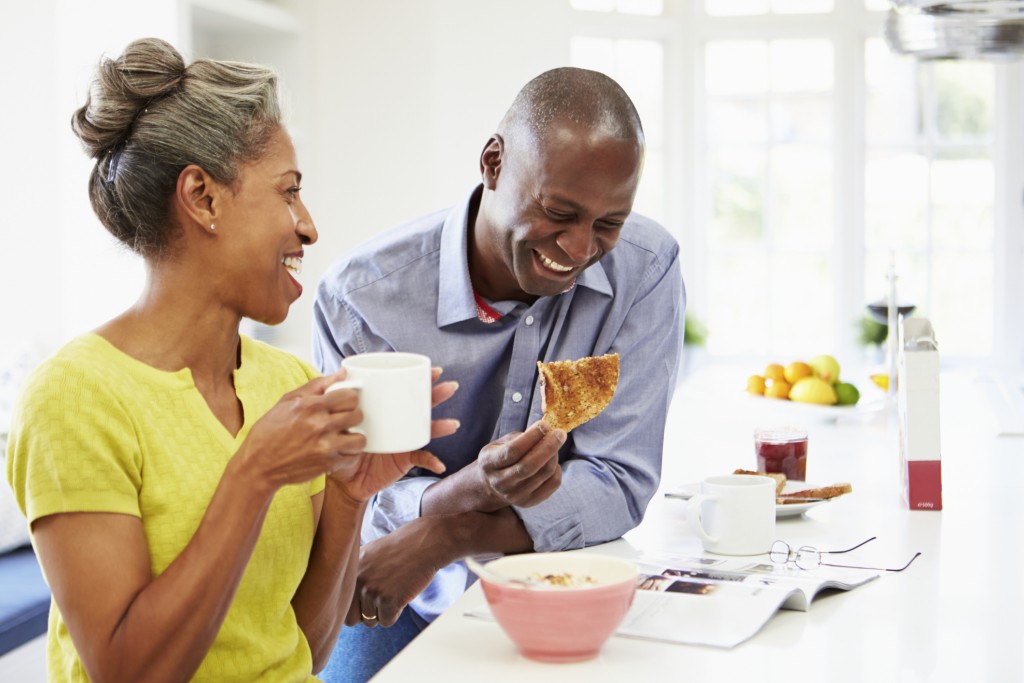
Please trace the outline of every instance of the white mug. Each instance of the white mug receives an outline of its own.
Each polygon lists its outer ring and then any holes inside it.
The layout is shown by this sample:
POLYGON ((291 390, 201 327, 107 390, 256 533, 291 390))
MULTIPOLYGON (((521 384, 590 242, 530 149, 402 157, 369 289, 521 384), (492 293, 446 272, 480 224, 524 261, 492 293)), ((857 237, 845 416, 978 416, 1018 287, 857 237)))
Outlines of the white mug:
POLYGON ((327 391, 345 388, 356 389, 359 395, 359 405, 364 417, 362 423, 349 431, 364 434, 367 442, 365 451, 375 453, 399 453, 420 449, 430 441, 432 400, 431 362, 428 357, 420 354, 396 352, 373 352, 343 358, 341 365, 347 370, 347 378, 328 387, 327 391))
POLYGON ((767 477, 744 475, 723 475, 705 478, 701 484, 701 493, 690 498, 687 509, 687 520, 694 533, 699 536, 706 551, 726 555, 752 555, 768 553, 775 537, 776 504, 775 493, 775 481, 767 477))

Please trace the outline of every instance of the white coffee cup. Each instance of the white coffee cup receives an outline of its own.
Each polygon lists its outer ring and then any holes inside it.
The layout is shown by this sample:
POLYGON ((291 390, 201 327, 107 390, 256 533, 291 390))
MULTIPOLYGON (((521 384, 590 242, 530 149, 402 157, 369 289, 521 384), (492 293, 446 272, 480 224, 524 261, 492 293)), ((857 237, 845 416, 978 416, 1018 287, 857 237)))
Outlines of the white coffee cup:
POLYGON ((687 517, 690 528, 699 536, 705 551, 727 555, 754 555, 768 552, 775 538, 776 502, 775 495, 775 481, 770 478, 750 475, 722 475, 705 478, 701 484, 701 493, 690 498, 687 509, 687 517))
POLYGON ((428 357, 420 354, 397 352, 373 352, 343 358, 341 365, 347 370, 347 378, 328 387, 327 391, 345 388, 356 389, 359 394, 359 405, 364 417, 362 423, 349 430, 365 435, 367 442, 365 451, 375 453, 399 453, 420 449, 430 441, 432 400, 431 362, 428 357))

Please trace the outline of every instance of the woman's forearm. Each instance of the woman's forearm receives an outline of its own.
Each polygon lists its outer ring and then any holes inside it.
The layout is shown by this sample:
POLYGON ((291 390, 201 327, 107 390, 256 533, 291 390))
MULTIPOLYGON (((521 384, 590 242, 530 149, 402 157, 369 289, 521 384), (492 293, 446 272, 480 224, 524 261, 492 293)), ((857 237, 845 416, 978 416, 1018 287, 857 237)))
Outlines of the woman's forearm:
POLYGON ((332 477, 327 477, 322 507, 307 571, 292 601, 298 622, 306 636, 312 653, 314 672, 320 671, 327 663, 345 619, 351 600, 358 572, 360 530, 366 503, 357 503, 343 492, 342 488, 332 477))

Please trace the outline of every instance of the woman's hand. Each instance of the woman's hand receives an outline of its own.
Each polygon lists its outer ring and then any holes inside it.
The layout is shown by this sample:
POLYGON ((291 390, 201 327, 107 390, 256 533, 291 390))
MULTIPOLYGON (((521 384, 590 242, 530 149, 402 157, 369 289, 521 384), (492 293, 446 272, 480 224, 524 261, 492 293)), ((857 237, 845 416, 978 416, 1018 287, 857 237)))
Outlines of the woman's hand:
POLYGON ((333 375, 317 378, 286 394, 255 424, 235 456, 242 472, 267 485, 271 493, 284 485, 305 482, 351 464, 365 446, 365 436, 346 431, 363 420, 354 391, 325 392, 328 386, 346 377, 343 370, 333 375))
MULTIPOLYGON (((427 451, 420 450, 411 452, 392 454, 364 453, 344 458, 344 462, 329 475, 344 485, 347 493, 356 503, 366 501, 377 492, 398 480, 413 467, 420 467, 439 474, 445 470, 443 463, 427 451)), ((432 389, 432 406, 436 407, 452 397, 459 386, 455 381, 436 384, 443 370, 435 366, 432 370, 432 382, 436 383, 432 389)), ((449 419, 432 420, 431 429, 431 439, 447 436, 456 432, 460 425, 459 420, 449 419)), ((331 393, 351 394, 355 399, 355 391, 342 389, 331 393)))

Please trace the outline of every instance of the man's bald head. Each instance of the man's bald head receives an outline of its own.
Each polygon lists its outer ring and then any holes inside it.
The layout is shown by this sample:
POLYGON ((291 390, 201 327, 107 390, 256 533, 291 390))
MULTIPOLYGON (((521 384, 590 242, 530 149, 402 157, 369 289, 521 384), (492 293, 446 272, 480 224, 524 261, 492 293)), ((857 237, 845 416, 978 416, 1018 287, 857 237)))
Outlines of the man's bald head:
POLYGON ((551 130, 559 124, 573 124, 591 129, 594 135, 635 141, 642 147, 644 143, 644 136, 639 116, 629 96, 613 79, 599 72, 571 67, 563 67, 547 71, 528 82, 519 93, 499 125, 498 133, 507 139, 522 136, 534 142, 543 142, 551 130))

